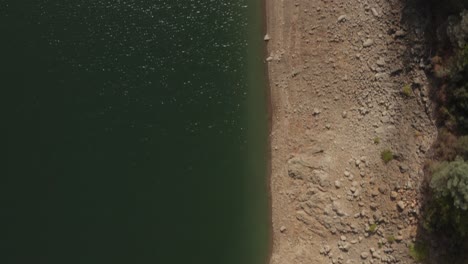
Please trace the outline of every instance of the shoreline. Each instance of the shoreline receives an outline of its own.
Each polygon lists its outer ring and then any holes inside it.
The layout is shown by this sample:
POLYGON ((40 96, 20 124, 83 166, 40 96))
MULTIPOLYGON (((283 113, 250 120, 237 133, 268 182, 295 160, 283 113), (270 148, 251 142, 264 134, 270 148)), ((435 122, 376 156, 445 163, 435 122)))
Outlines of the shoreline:
MULTIPOLYGON (((267 133, 268 131, 267 140, 267 148, 266 152, 267 154, 266 185, 268 205, 269 232, 269 236, 267 250, 267 259, 265 260, 265 264, 270 264, 273 251, 274 234, 273 229, 272 215, 273 217, 272 204, 271 177, 272 177, 272 149, 271 145, 272 119, 272 107, 271 88, 268 62, 264 61, 265 65, 264 67, 265 85, 265 91, 267 111, 268 118, 267 120, 268 124, 267 133)), ((268 32, 268 0, 261 0, 262 2, 262 31, 262 39, 268 32)), ((268 55, 268 42, 264 41, 263 46, 263 55, 266 59, 268 55)))

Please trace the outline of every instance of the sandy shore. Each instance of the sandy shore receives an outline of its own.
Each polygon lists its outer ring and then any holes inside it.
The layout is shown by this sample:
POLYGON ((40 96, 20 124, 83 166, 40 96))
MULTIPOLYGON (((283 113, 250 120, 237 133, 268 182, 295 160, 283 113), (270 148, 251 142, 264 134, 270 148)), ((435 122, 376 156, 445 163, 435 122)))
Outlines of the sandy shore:
MULTIPOLYGON (((431 104, 428 98, 427 79, 423 71, 424 45, 419 27, 420 21, 405 20, 402 4, 398 1, 266 0, 268 44, 267 62, 271 92, 272 122, 271 134, 272 170, 270 181, 272 206, 273 242, 270 264, 359 263, 413 263, 408 254, 408 246, 416 239, 419 213, 419 187, 423 177, 422 167, 437 133, 431 117, 431 104), (381 160, 381 153, 385 150, 390 150, 395 158, 386 164, 381 160)), ((409 12, 410 16, 417 20, 419 15, 409 12)))

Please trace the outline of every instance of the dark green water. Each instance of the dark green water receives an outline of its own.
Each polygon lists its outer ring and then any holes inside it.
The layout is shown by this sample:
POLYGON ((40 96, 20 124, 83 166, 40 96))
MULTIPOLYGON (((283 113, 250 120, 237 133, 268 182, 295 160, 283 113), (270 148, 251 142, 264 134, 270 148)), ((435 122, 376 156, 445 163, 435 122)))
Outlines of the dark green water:
POLYGON ((231 0, 0 0, 0 52, 1 88, 6 117, 3 128, 7 130, 6 157, 6 173, 1 176, 0 190, 2 227, 0 263, 95 264, 117 263, 252 264, 264 263, 267 255, 269 223, 266 178, 267 120, 262 42, 262 0, 231 0))

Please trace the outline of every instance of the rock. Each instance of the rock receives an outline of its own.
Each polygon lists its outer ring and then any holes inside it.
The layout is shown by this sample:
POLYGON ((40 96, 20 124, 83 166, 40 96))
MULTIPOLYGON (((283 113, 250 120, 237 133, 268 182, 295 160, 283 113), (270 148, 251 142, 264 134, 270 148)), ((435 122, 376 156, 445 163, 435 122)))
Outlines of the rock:
POLYGON ((398 193, 396 191, 392 191, 390 196, 392 200, 394 200, 398 197, 398 193))
POLYGON ((349 251, 350 246, 351 244, 347 242, 341 241, 339 241, 338 244, 338 248, 343 251, 345 252, 349 251))
POLYGON ((406 34, 406 32, 402 30, 398 30, 397 32, 396 30, 394 37, 396 38, 400 38, 405 36, 406 34))
POLYGON ((341 184, 342 185, 340 181, 338 180, 336 181, 335 182, 335 186, 337 189, 341 188, 341 184))
POLYGON ((369 253, 365 252, 362 252, 360 256, 361 256, 362 259, 367 259, 369 257, 369 253))
POLYGON ((273 58, 274 57, 270 56, 266 58, 266 61, 269 62, 273 60, 273 58))
POLYGON ((323 246, 320 250, 320 254, 327 256, 328 256, 331 250, 331 247, 328 245, 323 246))
POLYGON ((384 59, 383 58, 379 58, 376 62, 377 65, 382 67, 386 65, 384 64, 386 64, 384 59))
POLYGON ((369 47, 373 45, 374 43, 375 42, 371 39, 368 39, 363 42, 363 47, 369 47))
POLYGON ((270 34, 266 34, 264 37, 264 41, 269 41, 271 39, 269 35, 270 34))
POLYGON ((347 16, 346 15, 343 15, 339 16, 337 21, 339 22, 343 22, 347 20, 347 16))
POLYGON ((401 173, 404 173, 408 171, 409 169, 408 165, 404 164, 400 164, 399 167, 401 173))
POLYGON ((344 111, 342 113, 342 118, 346 118, 347 117, 347 113, 348 112, 344 111))
POLYGON ((343 241, 346 241, 347 240, 346 236, 343 235, 339 238, 343 241))
POLYGON ((375 8, 371 8, 372 13, 375 17, 379 17, 379 15, 376 9, 375 8))
POLYGON ((281 226, 280 228, 280 232, 283 233, 288 229, 284 226, 281 226))
POLYGON ((386 194, 387 192, 387 188, 383 186, 379 186, 378 189, 378 191, 382 194, 386 194))
POLYGON ((403 240, 403 236, 399 235, 395 237, 395 241, 400 242, 403 240))
POLYGON ((314 108, 313 113, 314 116, 318 115, 322 112, 317 108, 314 108))
POLYGON ((397 203, 398 208, 401 212, 402 211, 404 210, 406 206, 405 202, 401 201, 400 201, 398 202, 397 203))

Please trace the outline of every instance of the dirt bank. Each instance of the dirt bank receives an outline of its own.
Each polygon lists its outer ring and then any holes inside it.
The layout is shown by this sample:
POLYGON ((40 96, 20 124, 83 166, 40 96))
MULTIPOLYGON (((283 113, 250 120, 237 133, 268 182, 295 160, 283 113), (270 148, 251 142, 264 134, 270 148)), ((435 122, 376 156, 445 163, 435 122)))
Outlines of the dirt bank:
POLYGON ((424 20, 417 10, 402 6, 400 1, 269 0, 267 1, 268 63, 272 104, 272 129, 271 133, 272 165, 271 181, 273 236, 272 264, 355 263, 412 263, 408 248, 414 241, 419 217, 419 187, 423 177, 422 167, 436 135, 428 93, 427 79, 424 70, 428 67, 424 49, 424 20), (381 153, 388 149, 394 158, 386 164, 381 158, 381 153))

